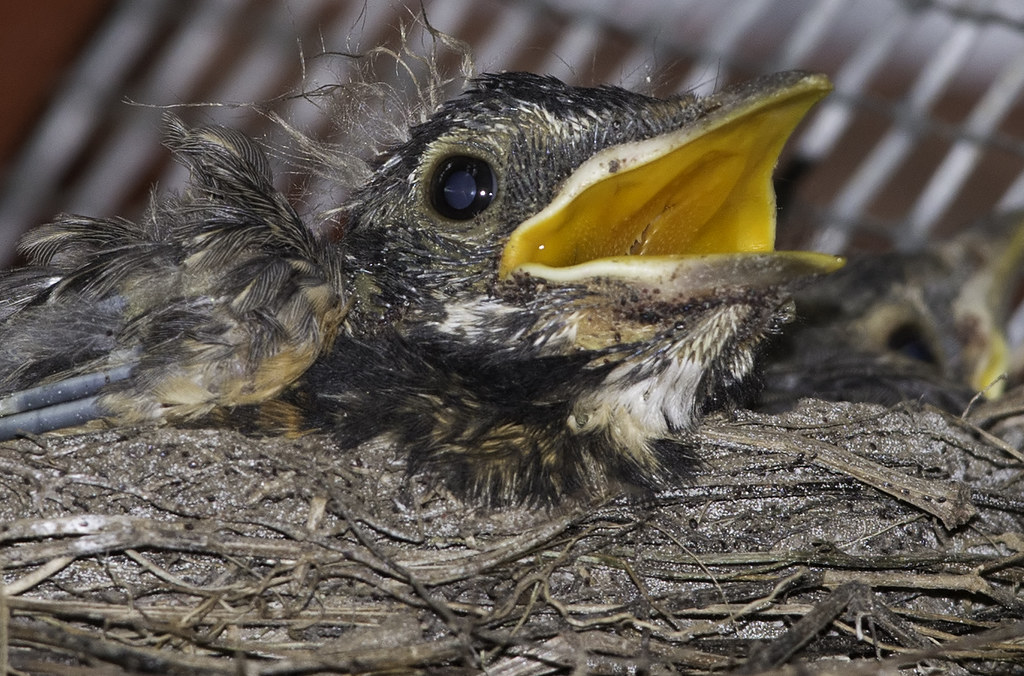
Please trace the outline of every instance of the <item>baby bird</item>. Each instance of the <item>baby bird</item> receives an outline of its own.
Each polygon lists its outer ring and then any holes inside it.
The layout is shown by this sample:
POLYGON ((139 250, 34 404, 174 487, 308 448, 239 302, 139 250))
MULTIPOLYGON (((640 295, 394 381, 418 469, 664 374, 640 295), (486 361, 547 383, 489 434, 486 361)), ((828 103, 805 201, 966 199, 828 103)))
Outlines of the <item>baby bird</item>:
POLYGON ((961 415, 979 392, 991 400, 1016 383, 1015 352, 1004 333, 1024 275, 1024 212, 1010 212, 978 221, 949 240, 931 244, 922 251, 852 255, 842 270, 794 293, 799 323, 777 341, 766 355, 761 406, 770 409, 785 408, 801 397, 894 404, 917 400, 961 415))
POLYGON ((785 140, 808 109, 831 89, 824 76, 791 71, 761 78, 708 97, 653 98, 614 87, 576 88, 548 77, 519 73, 482 76, 382 157, 370 180, 344 204, 345 226, 339 243, 316 238, 272 185, 265 160, 251 140, 221 128, 188 129, 172 121, 168 144, 193 172, 185 195, 156 205, 142 224, 66 217, 29 235, 22 246, 30 265, 0 277, 0 371, 8 396, 0 400, 0 434, 44 431, 99 418, 110 424, 244 417, 247 409, 300 410, 305 428, 331 429, 345 448, 382 438, 408 451, 411 470, 430 470, 461 494, 497 503, 513 500, 551 501, 616 485, 660 486, 693 468, 693 437, 701 413, 724 403, 744 386, 761 343, 791 318, 791 290, 806 279, 838 269, 842 259, 810 252, 774 252, 775 204, 770 175, 785 140))

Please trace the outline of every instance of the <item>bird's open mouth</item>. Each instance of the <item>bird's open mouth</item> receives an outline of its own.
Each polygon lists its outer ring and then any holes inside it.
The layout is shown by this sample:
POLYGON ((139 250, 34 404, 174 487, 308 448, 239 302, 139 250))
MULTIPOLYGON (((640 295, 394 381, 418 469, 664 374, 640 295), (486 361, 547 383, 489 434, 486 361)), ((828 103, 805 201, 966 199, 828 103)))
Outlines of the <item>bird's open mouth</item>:
POLYGON ((777 277, 789 278, 833 271, 843 264, 839 257, 808 252, 774 252, 776 207, 771 175, 785 142, 809 109, 832 89, 824 75, 790 72, 761 78, 716 96, 710 111, 692 123, 655 137, 605 148, 578 168, 545 209, 519 225, 510 237, 502 256, 499 272, 501 279, 520 272, 557 282, 567 282, 597 276, 663 282, 694 266, 703 270, 720 267, 727 278, 733 269, 747 284, 771 284, 777 277), (764 279, 750 279, 760 271, 768 276, 764 279), (738 264, 736 256, 753 258, 738 264))

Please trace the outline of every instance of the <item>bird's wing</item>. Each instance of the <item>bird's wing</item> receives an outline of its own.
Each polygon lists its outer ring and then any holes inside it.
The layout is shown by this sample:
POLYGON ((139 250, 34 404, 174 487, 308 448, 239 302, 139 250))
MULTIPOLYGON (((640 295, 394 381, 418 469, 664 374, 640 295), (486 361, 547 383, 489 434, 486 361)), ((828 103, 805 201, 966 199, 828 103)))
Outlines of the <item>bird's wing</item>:
POLYGON ((0 439, 24 432, 41 432, 97 418, 114 418, 122 422, 198 417, 217 407, 258 403, 274 396, 300 376, 332 341, 344 315, 340 263, 333 248, 317 239, 272 184, 266 157, 254 142, 237 132, 215 127, 187 129, 179 120, 169 119, 168 145, 191 171, 191 182, 183 195, 154 204, 138 223, 119 219, 104 220, 66 216, 29 234, 20 247, 30 265, 0 277, 0 390, 9 393, 0 399, 0 439))

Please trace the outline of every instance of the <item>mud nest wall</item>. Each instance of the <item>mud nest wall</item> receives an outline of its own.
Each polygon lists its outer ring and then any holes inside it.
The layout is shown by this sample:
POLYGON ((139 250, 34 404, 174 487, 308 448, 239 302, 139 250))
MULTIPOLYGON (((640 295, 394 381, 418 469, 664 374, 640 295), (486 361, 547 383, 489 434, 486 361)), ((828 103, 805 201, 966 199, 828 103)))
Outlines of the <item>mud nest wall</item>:
POLYGON ((709 419, 702 430, 701 469, 685 487, 655 495, 629 495, 551 508, 525 507, 496 510, 467 505, 448 496, 434 476, 409 477, 396 450, 371 446, 356 455, 338 450, 329 438, 255 439, 217 430, 125 430, 0 444, 5 665, 16 673, 112 673, 515 673, 760 673, 798 662, 801 673, 895 673, 901 668, 939 673, 1014 673, 1024 661, 1024 509, 1021 453, 989 431, 1020 440, 1022 401, 1002 400, 964 419, 926 408, 807 402, 783 416, 743 413, 709 419))

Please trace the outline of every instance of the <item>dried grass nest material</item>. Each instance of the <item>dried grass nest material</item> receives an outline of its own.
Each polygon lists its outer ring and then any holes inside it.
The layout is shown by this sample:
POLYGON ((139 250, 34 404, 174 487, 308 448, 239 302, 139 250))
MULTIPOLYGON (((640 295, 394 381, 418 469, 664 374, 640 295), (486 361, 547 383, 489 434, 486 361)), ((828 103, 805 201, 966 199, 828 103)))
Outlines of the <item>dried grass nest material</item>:
POLYGON ((407 478, 400 452, 380 445, 343 453, 324 435, 293 440, 252 438, 222 430, 145 429, 0 444, 0 559, 3 569, 0 658, 9 673, 201 673, 210 674, 429 673, 547 674, 552 673, 919 673, 1019 673, 1024 663, 1024 462, 1024 393, 1018 391, 961 419, 911 404, 892 409, 807 400, 783 416, 740 412, 708 419, 702 429, 701 466, 689 483, 655 496, 622 496, 602 503, 494 510, 458 502, 428 476, 407 478))

